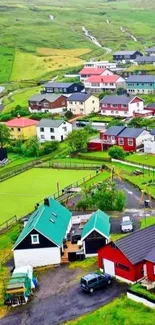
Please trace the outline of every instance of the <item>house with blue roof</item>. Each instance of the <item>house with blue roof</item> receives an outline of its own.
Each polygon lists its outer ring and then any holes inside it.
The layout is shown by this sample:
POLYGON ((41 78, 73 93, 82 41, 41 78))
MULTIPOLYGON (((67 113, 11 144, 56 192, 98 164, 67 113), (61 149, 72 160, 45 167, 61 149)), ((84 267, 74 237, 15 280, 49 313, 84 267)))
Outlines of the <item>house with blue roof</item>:
POLYGON ((81 240, 83 244, 84 253, 86 257, 95 256, 98 254, 98 250, 109 242, 110 232, 110 225, 109 216, 105 213, 99 209, 95 212, 94 212, 83 228, 81 236, 81 240))
POLYGON ((61 256, 64 249, 63 247, 63 243, 71 229, 72 224, 71 217, 72 215, 70 211, 63 206, 57 201, 52 198, 44 199, 44 204, 41 205, 32 213, 14 245, 13 249, 15 268, 20 267, 24 265, 30 265, 34 267, 50 265, 56 265, 61 263, 61 256))

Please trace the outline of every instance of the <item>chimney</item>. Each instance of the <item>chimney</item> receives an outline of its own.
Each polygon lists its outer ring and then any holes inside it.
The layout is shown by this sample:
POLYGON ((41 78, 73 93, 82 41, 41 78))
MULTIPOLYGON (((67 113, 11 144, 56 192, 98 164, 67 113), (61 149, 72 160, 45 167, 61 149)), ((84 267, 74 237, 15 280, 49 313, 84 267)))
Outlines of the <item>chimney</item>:
POLYGON ((44 201, 44 206, 49 206, 50 205, 49 200, 49 198, 45 198, 44 201))

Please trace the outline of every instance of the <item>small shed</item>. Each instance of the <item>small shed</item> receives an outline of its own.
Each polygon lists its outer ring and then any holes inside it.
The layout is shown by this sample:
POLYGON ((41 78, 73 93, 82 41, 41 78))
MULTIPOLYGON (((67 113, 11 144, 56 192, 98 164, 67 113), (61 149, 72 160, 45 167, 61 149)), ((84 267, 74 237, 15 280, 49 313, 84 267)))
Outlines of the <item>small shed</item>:
POLYGON ((104 246, 109 242, 110 231, 110 227, 109 216, 102 211, 98 209, 95 213, 94 212, 88 221, 85 225, 82 231, 81 241, 83 242, 83 245, 85 256, 88 257, 97 255, 99 249, 104 246))

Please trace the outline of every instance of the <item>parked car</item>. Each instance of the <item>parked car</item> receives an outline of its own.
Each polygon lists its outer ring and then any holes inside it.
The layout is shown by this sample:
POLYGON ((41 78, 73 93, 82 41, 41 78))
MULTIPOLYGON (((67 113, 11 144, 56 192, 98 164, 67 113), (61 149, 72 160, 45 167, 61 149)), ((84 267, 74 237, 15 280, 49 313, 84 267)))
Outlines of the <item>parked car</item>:
POLYGON ((122 216, 121 226, 120 224, 121 228, 121 231, 124 233, 133 231, 133 222, 130 217, 131 216, 124 216, 123 218, 122 216))
POLYGON ((76 231, 73 235, 72 233, 71 240, 72 245, 73 244, 77 244, 78 241, 81 240, 81 231, 76 231))
POLYGON ((83 290, 88 292, 93 293, 93 291, 99 288, 101 288, 106 287, 106 286, 111 284, 112 282, 112 278, 109 274, 105 274, 91 273, 86 275, 81 278, 81 287, 83 290))

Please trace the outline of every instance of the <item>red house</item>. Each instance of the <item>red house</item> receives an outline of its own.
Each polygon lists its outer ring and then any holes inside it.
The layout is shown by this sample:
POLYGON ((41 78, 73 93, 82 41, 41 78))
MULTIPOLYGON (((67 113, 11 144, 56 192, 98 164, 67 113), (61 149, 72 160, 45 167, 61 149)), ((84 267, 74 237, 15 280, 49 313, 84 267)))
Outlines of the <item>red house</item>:
POLYGON ((142 111, 144 107, 144 101, 140 97, 134 96, 136 97, 124 95, 119 96, 117 95, 108 95, 101 99, 100 104, 100 108, 102 116, 103 115, 110 116, 108 115, 115 116, 128 117, 132 117, 135 111, 139 110, 142 111))
POLYGON ((155 225, 136 231, 131 234, 124 237, 114 242, 109 243, 98 251, 98 262, 99 268, 103 270, 107 273, 121 280, 128 282, 133 283, 140 280, 140 279, 145 278, 153 282, 155 281, 155 225))
POLYGON ((89 77, 93 76, 108 75, 113 75, 113 73, 109 70, 108 69, 95 67, 96 68, 92 67, 85 67, 79 72, 80 78, 80 80, 83 81, 87 80, 89 77))

